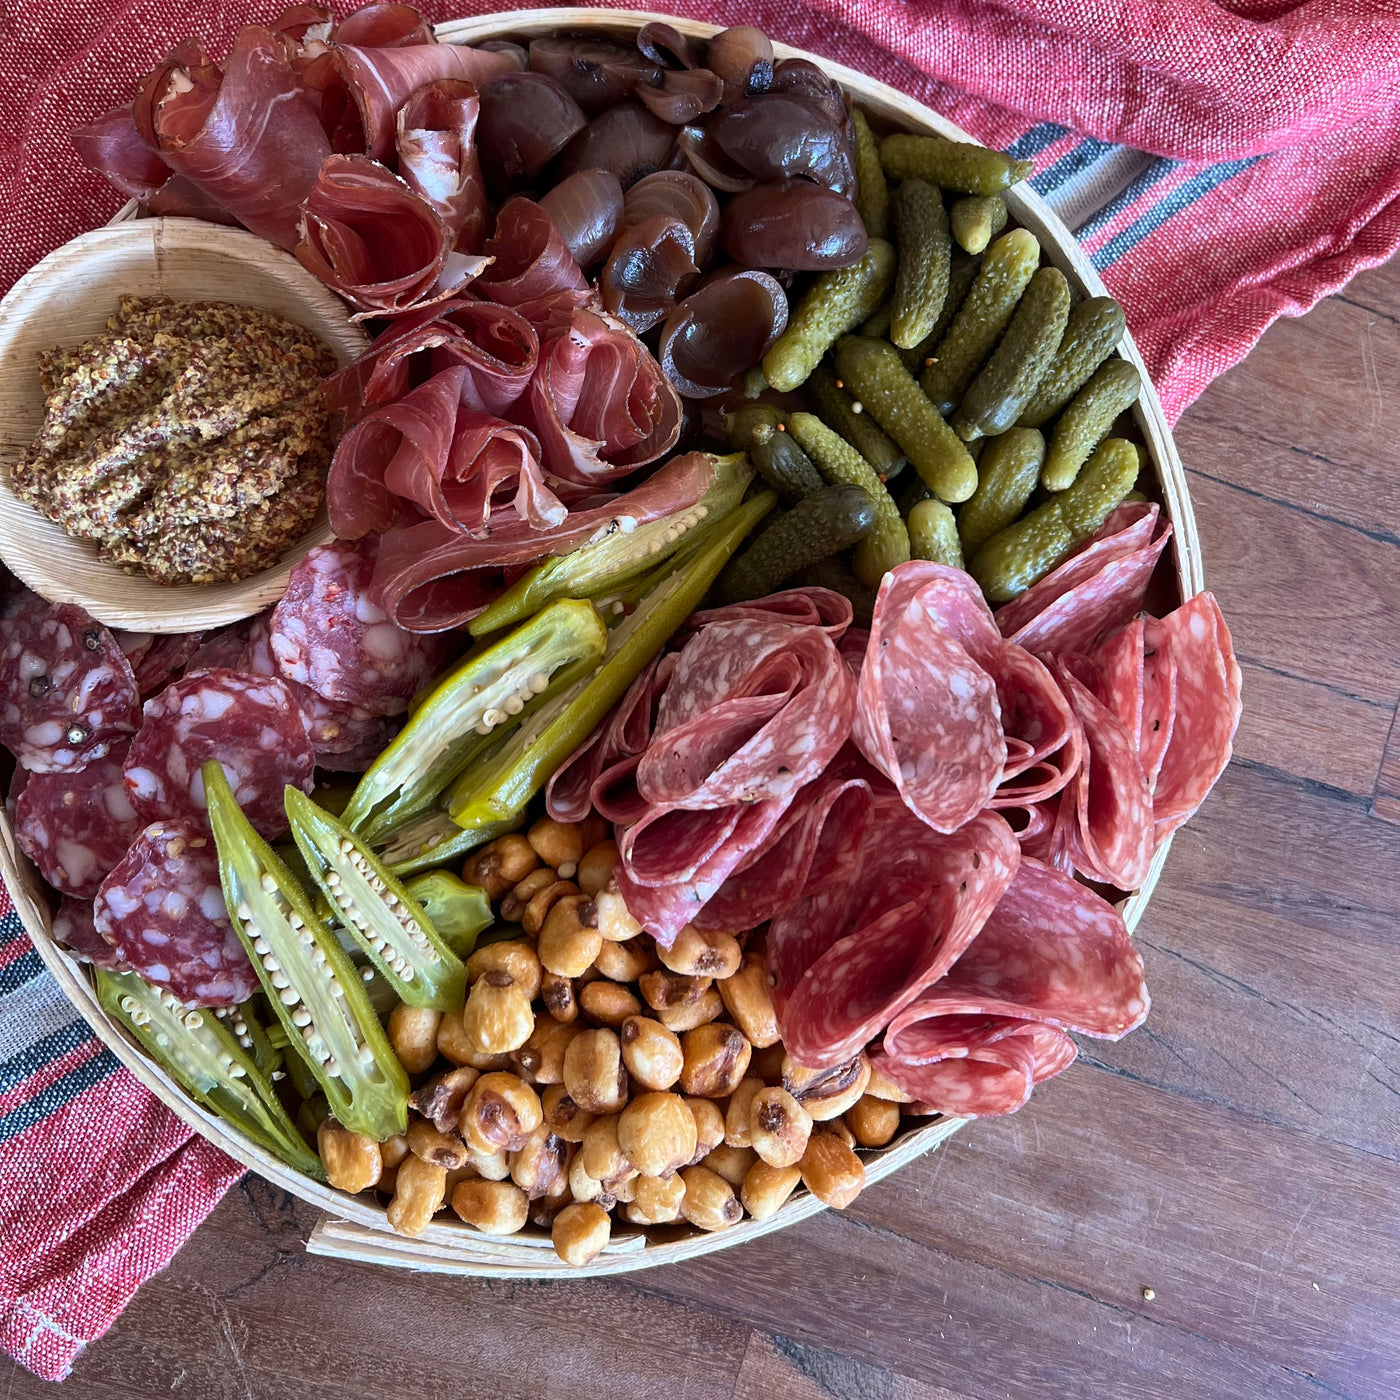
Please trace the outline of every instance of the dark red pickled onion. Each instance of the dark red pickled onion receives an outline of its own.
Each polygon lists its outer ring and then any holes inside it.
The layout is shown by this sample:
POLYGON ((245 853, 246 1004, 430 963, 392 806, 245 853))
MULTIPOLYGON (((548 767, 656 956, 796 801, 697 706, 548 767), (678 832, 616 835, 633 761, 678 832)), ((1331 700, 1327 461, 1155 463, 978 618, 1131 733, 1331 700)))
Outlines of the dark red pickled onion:
POLYGON ((663 214, 626 226, 614 244, 599 281, 604 307, 640 335, 663 320, 671 312, 680 296, 694 284, 700 270, 696 260, 694 238, 688 227, 676 216, 663 214))
POLYGON ((694 241, 694 259, 698 269, 704 272, 713 258, 720 225, 720 208, 715 196, 703 180, 685 171, 659 171, 640 180, 626 192, 621 224, 625 227, 659 216, 670 216, 678 219, 689 229, 694 241))
POLYGON ((678 138, 678 147, 690 169, 713 188, 730 193, 737 192, 751 188, 757 183, 754 177, 730 160, 709 135, 703 124, 690 124, 682 128, 678 138))
POLYGON ((598 39, 558 36, 531 41, 529 48, 530 69, 550 75, 575 99, 591 119, 632 95, 638 86, 658 84, 662 71, 633 47, 598 39))
POLYGON ((725 100, 730 101, 765 90, 771 85, 773 74, 773 45, 764 32, 756 27, 740 25, 726 29, 709 41, 706 54, 706 65, 721 78, 725 85, 725 100))
POLYGON ((854 160, 844 121, 838 126, 823 109, 801 95, 771 92, 750 98, 744 98, 724 108, 707 123, 707 131, 728 157, 757 178, 769 181, 803 175, 847 196, 854 194, 854 160))
POLYGON ((660 21, 653 21, 643 26, 638 33, 636 43, 638 50, 648 59, 666 69, 689 69, 695 67, 697 62, 695 50, 690 41, 671 25, 660 21))
POLYGON ((792 58, 784 60, 775 67, 770 90, 804 98, 816 104, 837 125, 843 125, 849 116, 847 99, 843 89, 809 60, 792 58))
POLYGON ((681 395, 694 399, 711 398, 725 393, 737 377, 759 362, 764 352, 786 328, 789 306, 782 288, 769 274, 752 269, 726 270, 717 274, 675 308, 667 320, 661 334, 658 357, 666 375, 681 395))
POLYGON ((637 101, 628 101, 613 107, 595 119, 576 135, 565 151, 558 169, 559 177, 564 178, 581 170, 596 168, 610 171, 617 176, 625 190, 644 176, 671 166, 675 154, 676 128, 654 116, 637 101))
POLYGON ((519 71, 527 71, 529 67, 529 53, 522 45, 506 40, 488 40, 477 46, 486 51, 502 53, 511 58, 519 71))
POLYGON ((588 267, 602 257, 612 244, 622 223, 624 204, 622 187, 616 175, 608 171, 590 169, 580 171, 557 184, 539 199, 539 203, 559 232, 570 252, 581 267, 588 267))
POLYGON ((866 253, 869 239, 858 212, 848 199, 808 180, 789 179, 736 194, 725 207, 722 222, 722 245, 731 258, 745 266, 778 269, 822 271, 855 265, 866 253))
POLYGON ((477 139, 482 161, 513 183, 531 180, 587 125, 587 118, 577 103, 557 81, 541 72, 511 72, 493 79, 481 88, 481 107, 477 139))
POLYGON ((638 87, 636 96, 654 115, 671 124, 679 126, 695 120, 699 116, 714 109, 725 95, 725 83, 707 68, 664 73, 660 87, 638 87))

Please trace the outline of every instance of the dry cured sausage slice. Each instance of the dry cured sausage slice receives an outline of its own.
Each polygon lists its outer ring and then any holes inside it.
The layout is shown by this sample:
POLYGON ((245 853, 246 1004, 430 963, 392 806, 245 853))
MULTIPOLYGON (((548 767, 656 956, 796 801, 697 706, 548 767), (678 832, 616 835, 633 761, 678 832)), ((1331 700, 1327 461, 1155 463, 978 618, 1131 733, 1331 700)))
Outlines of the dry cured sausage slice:
POLYGON ((151 638, 152 645, 141 652, 139 659, 130 657, 139 694, 144 698, 160 690, 183 671, 203 645, 205 633, 174 633, 151 638))
POLYGON ((1150 788, 1154 794, 1162 765, 1171 740, 1175 717, 1177 685, 1177 661, 1161 622, 1154 618, 1144 618, 1143 623, 1143 687, 1139 739, 1139 757, 1150 788))
POLYGON ((128 970, 128 965, 119 951, 107 943, 96 931, 93 920, 93 902, 89 899, 77 899, 64 894, 52 922, 51 933, 54 941, 67 950, 79 961, 111 970, 128 970))
POLYGON ((777 620, 794 624, 820 627, 838 644, 850 627, 853 617, 853 608, 849 599, 831 589, 817 586, 805 586, 772 593, 763 598, 714 608, 692 614, 685 629, 693 631, 713 623, 755 620, 777 620))

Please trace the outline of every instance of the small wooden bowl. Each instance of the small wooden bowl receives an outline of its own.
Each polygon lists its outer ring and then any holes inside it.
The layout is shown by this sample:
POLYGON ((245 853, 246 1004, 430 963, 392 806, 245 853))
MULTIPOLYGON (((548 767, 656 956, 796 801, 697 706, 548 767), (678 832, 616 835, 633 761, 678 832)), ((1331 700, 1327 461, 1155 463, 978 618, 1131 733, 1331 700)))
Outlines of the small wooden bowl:
POLYGON ((108 626, 151 633, 208 629, 249 616, 282 597, 292 566, 312 547, 332 538, 324 509, 307 535, 273 568, 236 583, 168 586, 127 574, 99 558, 92 543, 74 539, 15 496, 9 484, 12 466, 32 441, 43 419, 44 402, 34 356, 53 345, 73 346, 102 331, 121 294, 170 296, 177 299, 230 301, 276 312, 308 329, 329 345, 342 365, 359 355, 369 342, 363 330, 350 323, 348 308, 290 255, 246 231, 189 219, 135 219, 92 230, 50 253, 17 283, 0 304, 0 558, 20 579, 51 602, 79 604, 108 626))

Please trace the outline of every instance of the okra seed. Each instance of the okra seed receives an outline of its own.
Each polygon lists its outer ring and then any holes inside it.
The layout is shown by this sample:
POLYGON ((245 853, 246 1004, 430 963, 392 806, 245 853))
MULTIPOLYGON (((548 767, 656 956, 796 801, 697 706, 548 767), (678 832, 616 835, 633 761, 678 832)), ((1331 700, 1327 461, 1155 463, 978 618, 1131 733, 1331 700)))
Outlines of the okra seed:
POLYGON ((330 871, 325 876, 325 883, 330 887, 335 888, 341 884, 341 878, 338 872, 330 871))
POLYGON ((269 953, 262 958, 265 969, 270 973, 282 971, 280 962, 277 958, 269 953))
POLYGON ((274 877, 271 873, 265 872, 260 875, 260 886, 263 891, 270 894, 277 892, 277 885, 274 877))
POLYGON ((284 1006, 291 1007, 296 1006, 300 1001, 300 997, 296 990, 290 987, 286 987, 279 990, 278 995, 281 1002, 284 1006))
POLYGON ((343 986, 337 981, 334 980, 330 982, 329 987, 331 994, 338 999, 344 999, 345 993, 343 986))
POLYGON ((236 907, 236 914, 239 920, 245 923, 251 920, 252 915, 250 906, 245 901, 240 901, 236 907))
POLYGON ((347 837, 342 837, 339 842, 339 849, 342 855, 350 855, 355 852, 354 843, 347 837))
POLYGON ((254 950, 261 956, 265 956, 271 952, 271 945, 260 935, 255 935, 254 940, 254 950))
POLYGON ((523 709, 523 703, 518 695, 512 695, 505 703, 506 712, 510 715, 517 715, 521 713, 523 709))
POLYGON ((370 967, 367 967, 362 970, 361 975, 363 981, 368 982, 372 982, 375 976, 374 969, 370 967))
POLYGON ((303 1006, 299 1006, 292 1014, 291 1018, 293 1022, 297 1027, 304 1027, 310 1024, 312 1018, 308 1010, 303 1006))
POLYGON ((326 1061, 325 1066, 326 1073, 333 1078, 339 1078, 341 1073, 340 1067, 337 1061, 332 1057, 326 1061))
POLYGON ((241 1079, 246 1077, 246 1071, 244 1067, 233 1063, 227 1071, 233 1079, 241 1079))
POLYGON ((290 987, 289 979, 279 970, 270 973, 270 979, 274 988, 282 989, 290 987))
POLYGON ((528 685, 531 691, 535 694, 542 694, 548 687, 549 683, 547 675, 542 672, 535 672, 529 679, 528 685))

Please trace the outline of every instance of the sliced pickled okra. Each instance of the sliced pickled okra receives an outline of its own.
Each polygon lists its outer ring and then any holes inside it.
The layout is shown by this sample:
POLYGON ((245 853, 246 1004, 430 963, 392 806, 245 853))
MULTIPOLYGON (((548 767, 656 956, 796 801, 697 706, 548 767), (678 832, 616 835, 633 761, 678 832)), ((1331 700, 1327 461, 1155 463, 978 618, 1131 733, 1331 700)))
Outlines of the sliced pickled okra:
POLYGON ((716 589, 727 604, 762 597, 773 591, 803 567, 848 548, 868 534, 876 520, 875 505, 870 496, 859 486, 844 483, 825 486, 781 515, 774 516, 743 552, 731 560, 719 577, 716 589))
POLYGON ((293 786, 285 788, 285 803, 291 832, 318 887, 334 907, 335 919, 345 928, 407 1005, 446 1011, 464 1000, 467 976, 462 961, 443 940, 406 888, 359 838, 293 786))
POLYGON ((897 445, 868 413, 856 410, 855 401, 825 365, 819 365, 813 372, 807 387, 818 416, 834 431, 847 439, 885 481, 897 475, 907 460, 897 445))
POLYGON ((928 499, 916 505, 909 515, 908 521, 912 558, 931 561, 960 569, 965 566, 954 514, 947 505, 936 499, 928 499))
POLYGON ((1041 476, 1041 484, 1047 491, 1060 492, 1072 485, 1082 465, 1094 449, 1106 436, 1118 416, 1138 400, 1141 388, 1141 376, 1132 362, 1114 358, 1103 363, 1062 413, 1054 426, 1041 476))
POLYGON ((892 302, 890 339, 898 349, 911 349, 921 343, 935 326, 947 297, 951 255, 951 240, 947 215, 938 189, 923 179, 908 179, 899 186, 892 200, 898 255, 892 302))
POLYGON ((735 448, 745 452, 765 482, 776 490, 783 501, 793 502, 821 488, 823 483, 820 474, 807 456, 786 431, 786 414, 769 404, 744 405, 726 418, 726 432, 735 448))
POLYGON ((1062 409, 1079 390, 1120 341, 1125 330, 1125 317, 1121 306, 1114 298, 1105 296, 1088 299, 1072 309, 1060 346, 1032 398, 1017 421, 1021 427, 1040 427, 1062 409))
POLYGON ((202 768, 210 821, 218 851, 220 875, 230 919, 249 956, 292 1049, 305 1060, 340 1123, 379 1141, 406 1130, 408 1080, 364 991, 360 975, 334 935, 317 919, 303 890, 242 814, 219 764, 209 760, 202 768))
POLYGON ((920 381, 925 392, 942 414, 952 413, 1009 323, 1017 304, 1035 272, 1041 247, 1029 230, 1015 229, 1000 238, 988 249, 963 304, 935 348, 920 381))
POLYGON ((870 588, 877 588, 884 574, 910 558, 908 534, 903 519, 888 490, 872 467, 848 441, 829 428, 815 415, 794 412, 789 421, 789 432, 811 456, 829 482, 853 484, 863 489, 875 505, 876 521, 869 534, 858 543, 853 554, 852 567, 860 582, 870 588))
POLYGON ((972 559, 969 570, 991 603, 1009 602, 1055 567, 1076 544, 1092 535, 1133 487, 1141 465, 1135 445, 1124 439, 1110 439, 1101 444, 1072 486, 985 541, 972 559))
POLYGON ((99 1001, 108 1014, 120 1023, 170 1076, 211 1112, 296 1170, 324 1182, 322 1165, 282 1106, 271 1084, 212 1010, 188 1008, 170 993, 156 988, 134 973, 97 969, 94 974, 99 1001))
POLYGON ((261 1023, 261 1009, 252 998, 233 1007, 216 1009, 214 1013, 231 1033, 242 1051, 251 1058, 260 1073, 269 1079, 282 1068, 284 1059, 281 1049, 274 1047, 261 1023))
POLYGON ((801 386, 834 342, 874 313, 889 294, 895 279, 896 259, 895 249, 885 239, 872 238, 865 256, 856 265, 822 274, 797 304, 783 333, 765 353, 762 363, 767 380, 773 388, 786 393, 801 386))
POLYGON ((989 196, 968 195, 954 201, 948 213, 951 234, 956 243, 969 254, 981 254, 1008 223, 1008 210, 1004 199, 998 193, 989 196))
POLYGON ((858 108, 853 108, 851 115, 855 133, 854 153, 856 176, 856 205, 869 237, 887 238, 889 226, 889 192, 879 154, 878 143, 871 130, 865 113, 858 108))
POLYGON ((944 189, 985 196, 997 194, 1030 175, 1034 164, 974 143, 900 133, 885 138, 880 144, 880 158, 887 174, 898 180, 918 178, 944 189))
POLYGON ((713 456, 715 479, 701 499, 690 506, 627 531, 616 528, 566 554, 548 559, 529 571, 468 625, 472 636, 481 637, 528 618, 549 603, 561 598, 591 599, 655 568, 658 563, 676 552, 701 521, 726 515, 738 504, 754 475, 748 463, 741 455, 713 456))
POLYGON ((519 822, 500 823, 496 828, 467 832, 456 825, 443 807, 438 806, 422 814, 395 831, 377 850, 382 860, 398 878, 403 879, 438 866, 456 863, 479 846, 519 827, 519 822))
POLYGON ((849 390, 902 449, 917 472, 945 502, 956 503, 968 499, 977 488, 977 469, 965 446, 907 370, 895 349, 887 343, 854 336, 843 338, 836 348, 837 371, 849 390))
POLYGON ((959 509, 958 528, 965 557, 971 558, 985 541, 1020 517, 1034 492, 1045 456, 1044 437, 1036 429, 1014 428, 996 437, 983 440, 987 444, 979 460, 979 486, 977 492, 959 509))
POLYGON ((328 1102, 323 1094, 316 1093, 303 1100, 297 1112, 296 1124, 305 1137, 313 1141, 317 1139, 321 1123, 330 1116, 328 1102))
POLYGON ((776 503, 776 494, 764 491, 741 505, 724 520, 711 524, 657 571, 657 582, 607 636, 607 649, 601 663, 536 709, 499 749, 464 772, 447 796, 447 808, 453 819, 466 830, 516 819, 566 757, 587 737, 642 670, 701 601, 734 550, 776 503))
POLYGON ((459 774, 531 713, 597 665, 607 643, 607 629, 592 602, 564 599, 552 603, 505 637, 472 653, 442 680, 396 738, 365 773, 343 815, 344 824, 373 846, 380 846, 398 830, 433 807, 459 774))
MULTIPOLYGON (((950 263, 948 288, 943 307, 929 335, 911 349, 899 351, 902 360, 912 373, 919 374, 931 364, 936 349, 945 332, 964 303, 981 265, 981 257, 969 257, 959 248, 953 248, 950 263)), ((862 335, 872 333, 862 329, 862 335)))
POLYGON ((1070 309, 1070 288, 1064 275, 1052 266, 1036 270, 1018 304, 1006 330, 990 358, 965 393, 953 421, 953 427, 965 441, 1000 434, 1013 426, 1046 372, 1065 332, 1070 309))
POLYGON ((489 898, 480 887, 468 884, 448 871, 430 871, 406 881, 408 892, 423 910, 440 936, 459 957, 466 958, 474 950, 479 936, 494 920, 489 898))
POLYGON ((853 605, 853 626, 868 629, 871 625, 876 593, 860 581, 846 562, 836 555, 805 567, 797 576, 798 582, 805 586, 826 588, 842 595, 853 605))

